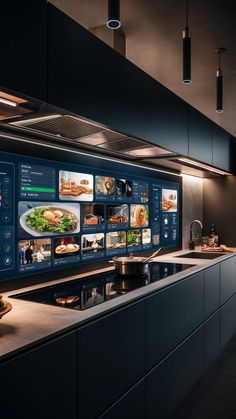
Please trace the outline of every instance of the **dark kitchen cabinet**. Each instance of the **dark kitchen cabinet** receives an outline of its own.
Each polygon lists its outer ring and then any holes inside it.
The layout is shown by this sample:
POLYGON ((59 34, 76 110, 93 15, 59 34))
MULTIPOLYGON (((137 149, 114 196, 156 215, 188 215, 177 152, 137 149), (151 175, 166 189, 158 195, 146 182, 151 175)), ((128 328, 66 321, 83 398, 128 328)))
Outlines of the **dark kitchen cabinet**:
POLYGON ((199 379, 204 369, 204 329, 201 327, 183 343, 149 374, 146 380, 147 386, 147 419, 154 419, 159 418, 164 419, 168 417, 183 399, 197 380, 199 379))
POLYGON ((205 277, 205 308, 204 312, 205 318, 206 318, 212 315, 219 307, 219 291, 220 271, 219 264, 217 264, 207 269, 204 271, 205 277))
POLYGON ((217 311, 214 315, 209 318, 205 324, 204 331, 205 349, 204 347, 205 353, 204 352, 205 365, 205 369, 207 369, 215 360, 218 356, 220 352, 220 342, 219 321, 219 311, 217 311))
POLYGON ((48 66, 48 102, 52 104, 103 124, 132 136, 141 138, 152 143, 182 154, 188 154, 188 115, 186 103, 140 69, 53 6, 49 3, 48 66))
POLYGON ((76 419, 76 333, 70 333, 60 338, 51 341, 14 358, 14 359, 4 362, 0 366, 1 388, 0 396, 1 402, 1 418, 28 419, 53 419, 51 418, 63 419, 67 418, 76 419))
POLYGON ((147 299, 147 342, 148 368, 153 367, 189 334, 195 330, 203 321, 204 311, 204 273, 201 272, 191 276, 186 279, 168 287, 147 299))
POLYGON ((224 170, 229 171, 230 171, 230 135, 220 127, 214 123, 213 128, 213 165, 224 170))
POLYGON ((145 380, 143 380, 129 391, 129 392, 116 403, 112 407, 99 417, 103 419, 116 419, 127 418, 144 419, 146 414, 145 397, 145 380))
POLYGON ((232 295, 236 293, 236 256, 233 256, 228 259, 220 263, 220 305, 224 304, 232 295))
POLYGON ((6 89, 44 101, 48 100, 46 91, 47 81, 47 0, 27 0, 21 1, 15 0, 1 1, 0 28, 0 32, 2 41, 1 48, 0 85, 2 89, 6 89))
POLYGON ((145 373, 145 361, 146 357, 145 342, 145 300, 129 306, 92 323, 78 330, 78 410, 79 418, 84 419, 91 419, 97 417, 107 409, 132 387, 145 373))
POLYGON ((220 348, 222 349, 229 341, 232 338, 236 331, 236 295, 235 295, 221 307, 220 312, 220 348))
POLYGON ((189 106, 189 156, 195 159, 206 163, 212 165, 212 122, 202 114, 193 108, 189 106))

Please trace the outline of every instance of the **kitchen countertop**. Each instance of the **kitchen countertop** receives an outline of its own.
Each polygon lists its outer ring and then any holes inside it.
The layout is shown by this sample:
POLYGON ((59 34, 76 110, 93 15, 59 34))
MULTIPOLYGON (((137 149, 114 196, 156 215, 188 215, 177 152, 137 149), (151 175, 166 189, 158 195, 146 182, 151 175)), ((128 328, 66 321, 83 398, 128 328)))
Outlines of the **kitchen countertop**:
MULTIPOLYGON (((132 291, 116 299, 108 301, 84 311, 71 310, 64 308, 26 301, 9 298, 10 295, 16 294, 51 285, 69 281, 73 279, 83 278, 92 274, 111 271, 111 267, 95 271, 72 276, 42 284, 42 286, 32 286, 23 289, 19 289, 3 294, 3 299, 10 302, 13 306, 11 311, 4 316, 0 321, 0 359, 4 360, 28 347, 45 339, 73 329, 95 318, 115 309, 119 309, 124 305, 128 303, 133 302, 149 294, 176 282, 190 275, 200 271, 204 268, 209 267, 233 256, 235 253, 230 253, 214 259, 198 259, 175 257, 189 252, 191 252, 187 249, 154 258, 155 261, 162 262, 182 263, 195 265, 195 266, 143 287, 132 291)), ((231 249, 235 252, 236 249, 231 249)))

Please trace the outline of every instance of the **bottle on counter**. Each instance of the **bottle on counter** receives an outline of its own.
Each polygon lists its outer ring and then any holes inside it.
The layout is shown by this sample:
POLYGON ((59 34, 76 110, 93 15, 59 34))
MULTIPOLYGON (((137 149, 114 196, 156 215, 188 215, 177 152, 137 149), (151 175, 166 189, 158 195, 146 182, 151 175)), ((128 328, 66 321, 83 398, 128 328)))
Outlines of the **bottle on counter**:
POLYGON ((219 242, 218 235, 215 229, 215 225, 213 224, 212 224, 209 231, 209 246, 212 246, 217 247, 219 242))

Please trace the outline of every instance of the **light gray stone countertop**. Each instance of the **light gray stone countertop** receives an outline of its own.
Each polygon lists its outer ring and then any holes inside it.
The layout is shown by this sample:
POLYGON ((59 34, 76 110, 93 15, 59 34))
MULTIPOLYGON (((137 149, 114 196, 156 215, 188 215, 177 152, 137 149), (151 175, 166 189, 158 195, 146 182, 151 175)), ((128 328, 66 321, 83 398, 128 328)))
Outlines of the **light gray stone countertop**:
MULTIPOLYGON (((85 274, 71 276, 55 281, 51 281, 44 284, 16 290, 3 294, 3 299, 12 304, 12 310, 0 319, 0 360, 4 360, 27 348, 48 338, 76 328, 87 322, 91 321, 98 317, 120 308, 128 303, 134 302, 141 298, 144 298, 150 294, 162 288, 181 280, 190 275, 200 271, 235 255, 235 253, 225 254, 218 258, 211 260, 174 257, 189 252, 187 249, 157 257, 153 260, 160 262, 181 263, 196 265, 195 266, 143 287, 130 292, 113 300, 107 301, 101 304, 83 311, 80 311, 37 303, 9 298, 9 296, 38 288, 69 281, 99 273, 111 271, 115 268, 110 267, 85 274)), ((232 251, 236 252, 235 247, 232 251)))

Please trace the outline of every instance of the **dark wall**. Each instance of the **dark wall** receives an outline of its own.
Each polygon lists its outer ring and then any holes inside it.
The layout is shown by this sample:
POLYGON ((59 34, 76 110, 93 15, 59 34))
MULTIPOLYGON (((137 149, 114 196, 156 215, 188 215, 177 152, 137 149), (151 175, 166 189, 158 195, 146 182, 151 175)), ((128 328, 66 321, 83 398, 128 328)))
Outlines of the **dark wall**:
POLYGON ((215 224, 216 230, 219 235, 219 241, 221 244, 225 244, 229 246, 236 246, 236 176, 228 176, 218 179, 204 179, 204 192, 203 207, 204 227, 207 234, 211 223, 215 224))

